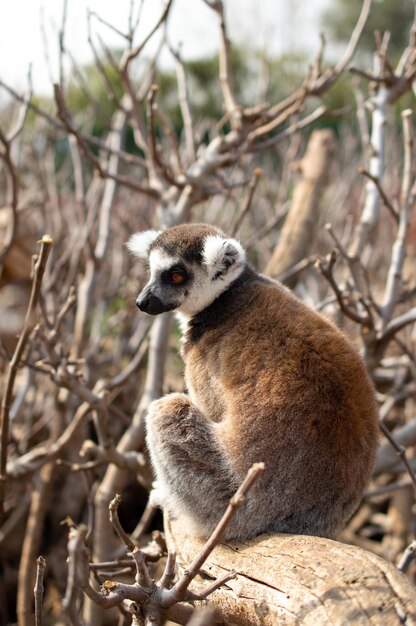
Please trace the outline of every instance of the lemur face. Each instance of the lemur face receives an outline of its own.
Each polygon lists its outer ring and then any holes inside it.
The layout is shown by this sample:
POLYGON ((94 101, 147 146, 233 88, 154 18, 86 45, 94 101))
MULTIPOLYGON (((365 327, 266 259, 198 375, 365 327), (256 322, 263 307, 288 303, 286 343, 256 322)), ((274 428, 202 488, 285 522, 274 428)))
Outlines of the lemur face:
POLYGON ((150 271, 150 279, 138 297, 136 303, 140 310, 152 315, 156 315, 167 311, 176 310, 191 317, 211 304, 243 270, 245 263, 245 253, 239 241, 228 238, 216 228, 201 224, 185 224, 163 231, 147 231, 133 235, 127 243, 128 248, 137 256, 148 260, 150 271))

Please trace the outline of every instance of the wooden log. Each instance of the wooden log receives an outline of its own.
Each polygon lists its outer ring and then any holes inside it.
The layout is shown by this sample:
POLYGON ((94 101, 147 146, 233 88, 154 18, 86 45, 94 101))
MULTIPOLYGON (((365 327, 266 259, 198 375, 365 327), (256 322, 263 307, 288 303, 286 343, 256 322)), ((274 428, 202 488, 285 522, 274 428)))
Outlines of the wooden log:
MULTIPOLYGON (((264 271, 267 275, 278 277, 294 266, 313 252, 320 220, 321 201, 323 193, 329 181, 329 173, 335 150, 334 135, 331 129, 314 130, 311 136, 304 156, 297 166, 301 173, 301 177, 295 187, 290 208, 275 249, 264 271)), ((285 280, 286 284, 293 288, 296 283, 296 276, 285 280)))
MULTIPOLYGON (((225 624, 239 626, 381 626, 414 626, 416 622, 416 589, 394 565, 375 555, 360 548, 328 539, 308 536, 276 534, 266 535, 244 542, 230 542, 218 545, 201 569, 201 578, 194 582, 192 589, 206 587, 208 582, 234 569, 238 576, 211 595, 208 602, 217 608, 225 624)), ((165 519, 165 529, 168 548, 177 550, 179 568, 186 568, 203 546, 203 541, 188 534, 180 520, 165 519)))

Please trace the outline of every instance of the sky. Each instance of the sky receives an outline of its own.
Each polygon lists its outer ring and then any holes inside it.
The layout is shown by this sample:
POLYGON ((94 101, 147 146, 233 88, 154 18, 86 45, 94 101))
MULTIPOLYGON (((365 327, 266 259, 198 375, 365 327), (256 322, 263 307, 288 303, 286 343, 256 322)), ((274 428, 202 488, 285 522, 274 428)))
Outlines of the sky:
MULTIPOLYGON (((62 20, 63 0, 0 0, 0 79, 14 88, 23 91, 27 83, 28 67, 32 67, 32 79, 35 91, 45 94, 52 94, 52 83, 58 79, 58 34, 62 20), (45 57, 45 40, 47 44, 48 63, 45 57)), ((330 0, 225 0, 227 20, 231 41, 241 45, 248 42, 260 48, 266 46, 268 51, 277 54, 288 49, 316 51, 319 45, 320 15, 322 10, 330 0)), ((183 58, 195 58, 215 53, 218 46, 218 26, 214 13, 200 0, 175 0, 169 21, 168 36, 175 46, 181 42, 183 58)), ((80 65, 93 60, 87 37, 87 10, 94 12, 120 30, 126 33, 131 0, 68 0, 65 36, 65 44, 80 65)), ((164 3, 160 0, 145 0, 139 27, 137 44, 157 20, 164 3)), ((94 19, 92 31, 95 37, 99 34, 109 47, 120 47, 123 42, 122 38, 94 19)), ((170 61, 167 55, 162 61, 167 65, 170 61)))

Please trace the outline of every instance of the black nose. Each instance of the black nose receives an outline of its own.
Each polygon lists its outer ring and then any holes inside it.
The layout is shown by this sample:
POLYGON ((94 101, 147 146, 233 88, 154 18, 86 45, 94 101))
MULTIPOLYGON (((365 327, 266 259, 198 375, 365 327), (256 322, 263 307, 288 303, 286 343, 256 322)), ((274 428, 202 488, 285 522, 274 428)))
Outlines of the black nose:
POLYGON ((160 299, 152 294, 148 294, 141 298, 140 297, 136 300, 136 304, 138 308, 142 311, 147 313, 151 315, 156 315, 162 313, 167 310, 165 306, 160 299))

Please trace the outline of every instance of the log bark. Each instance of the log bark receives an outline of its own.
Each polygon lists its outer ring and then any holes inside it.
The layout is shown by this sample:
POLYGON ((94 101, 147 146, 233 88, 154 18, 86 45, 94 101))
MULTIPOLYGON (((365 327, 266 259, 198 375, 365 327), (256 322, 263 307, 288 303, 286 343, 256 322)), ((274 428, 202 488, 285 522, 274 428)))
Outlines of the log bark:
MULTIPOLYGON (((290 209, 281 232, 278 243, 263 273, 277 278, 283 275, 300 261, 311 254, 319 223, 322 195, 329 181, 329 172, 334 153, 334 135, 331 129, 321 129, 313 132, 309 141, 306 152, 302 160, 296 165, 301 172, 301 176, 295 188, 290 209)), ((285 279, 285 284, 293 288, 297 280, 296 276, 285 279)))
MULTIPOLYGON (((244 542, 230 542, 218 545, 201 569, 201 579, 194 582, 193 589, 206 587, 209 581, 234 569, 238 576, 208 597, 208 603, 216 607, 225 624, 239 626, 380 626, 416 625, 416 589, 394 565, 363 549, 332 540, 309 536, 276 534, 266 535, 244 542)), ((179 568, 186 568, 203 546, 203 541, 188 534, 180 520, 164 519, 168 549, 176 549, 179 568)))

